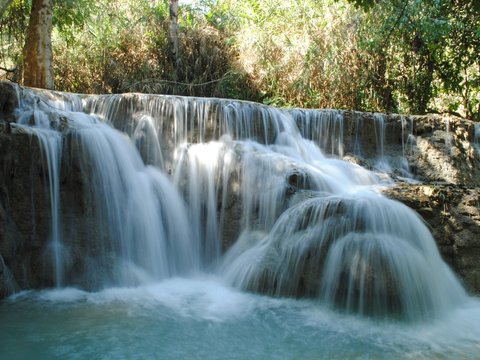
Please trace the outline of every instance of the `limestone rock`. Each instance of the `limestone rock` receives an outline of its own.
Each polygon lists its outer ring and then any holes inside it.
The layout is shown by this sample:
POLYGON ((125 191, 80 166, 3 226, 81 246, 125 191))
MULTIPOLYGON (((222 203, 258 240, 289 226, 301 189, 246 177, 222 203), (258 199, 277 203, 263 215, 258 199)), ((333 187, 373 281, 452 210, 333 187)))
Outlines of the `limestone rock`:
POLYGON ((430 227, 439 247, 440 252, 445 261, 460 275, 468 289, 476 293, 480 292, 480 189, 450 184, 426 183, 416 185, 403 183, 385 191, 387 196, 399 200, 418 212, 430 227))

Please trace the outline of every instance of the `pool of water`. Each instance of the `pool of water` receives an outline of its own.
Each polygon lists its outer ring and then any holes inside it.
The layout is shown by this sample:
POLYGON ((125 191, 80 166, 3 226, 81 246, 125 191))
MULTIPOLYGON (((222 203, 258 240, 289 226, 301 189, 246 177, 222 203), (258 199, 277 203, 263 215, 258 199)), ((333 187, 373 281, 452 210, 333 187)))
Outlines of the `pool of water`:
POLYGON ((389 320, 373 320, 334 312, 313 301, 277 299, 240 292, 221 284, 218 280, 210 278, 185 279, 175 278, 160 283, 134 288, 112 288, 93 293, 71 288, 20 293, 0 303, 0 359, 419 359, 480 359, 480 300, 472 298, 462 307, 434 321, 413 324, 389 320))

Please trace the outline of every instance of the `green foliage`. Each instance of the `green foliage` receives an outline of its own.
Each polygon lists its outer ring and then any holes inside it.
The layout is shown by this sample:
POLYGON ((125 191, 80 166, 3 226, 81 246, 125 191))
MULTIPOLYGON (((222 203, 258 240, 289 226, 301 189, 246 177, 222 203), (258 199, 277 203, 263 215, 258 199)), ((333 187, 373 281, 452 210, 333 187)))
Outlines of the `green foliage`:
POLYGON ((438 91, 452 94, 459 94, 461 98, 464 110, 469 117, 480 120, 480 14, 479 3, 474 1, 470 2, 453 1, 445 6, 444 12, 448 21, 450 36, 445 37, 445 50, 441 52, 438 61, 438 77, 442 86, 438 91))
POLYGON ((262 95, 264 103, 281 106, 328 107, 355 107, 355 79, 359 76, 355 65, 355 38, 356 16, 352 7, 345 3, 335 3, 331 1, 308 1, 294 0, 290 1, 272 0, 263 1, 253 0, 227 0, 220 1, 210 9, 209 17, 217 20, 216 24, 229 33, 231 42, 239 54, 238 63, 250 77, 262 95))
MULTIPOLYGON (((479 76, 479 22, 480 17, 471 1, 404 0, 381 1, 366 14, 362 22, 360 49, 367 58, 386 63, 382 71, 372 82, 378 84, 384 83, 391 94, 383 94, 378 90, 374 90, 386 110, 389 110, 390 99, 394 99, 392 110, 398 109, 403 112, 422 113, 432 110, 441 111, 458 111, 471 118, 478 117, 478 85, 475 81, 479 76)), ((370 63, 370 68, 375 67, 375 62, 370 63)))
MULTIPOLYGON (((241 98, 279 106, 347 108, 376 111, 422 113, 429 111, 456 112, 473 119, 480 119, 480 10, 479 0, 201 0, 179 7, 179 32, 180 52, 178 61, 171 57, 169 34, 169 0, 64 0, 55 2, 53 41, 57 89, 80 92, 123 92, 130 91, 241 98)), ((31 0, 13 0, 0 21, 0 68, 17 70, 4 72, 3 77, 17 80, 31 0)))
POLYGON ((7 7, 0 20, 0 67, 3 69, 0 73, 5 78, 15 81, 19 81, 20 69, 19 64, 21 63, 22 49, 25 35, 28 24, 28 18, 29 10, 31 5, 29 1, 23 0, 13 0, 8 7, 7 7))
POLYGON ((179 13, 179 32, 180 52, 178 61, 171 57, 169 34, 169 0, 133 0, 111 1, 103 0, 92 3, 80 13, 73 8, 64 8, 72 13, 72 18, 81 21, 62 21, 66 26, 61 27, 58 21, 54 40, 55 52, 57 85, 64 90, 79 92, 138 92, 179 94, 197 96, 235 96, 239 98, 256 98, 250 90, 246 91, 248 79, 229 59, 235 57, 231 48, 226 45, 225 35, 209 24, 202 7, 192 6, 181 6, 179 13))

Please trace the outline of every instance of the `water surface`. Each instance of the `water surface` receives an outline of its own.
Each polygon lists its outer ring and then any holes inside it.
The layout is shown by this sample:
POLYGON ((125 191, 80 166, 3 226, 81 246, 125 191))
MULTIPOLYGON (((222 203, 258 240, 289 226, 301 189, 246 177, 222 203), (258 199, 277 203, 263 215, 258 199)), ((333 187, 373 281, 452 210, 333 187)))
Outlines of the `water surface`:
POLYGON ((3 359, 420 359, 477 359, 480 355, 480 301, 471 298, 467 305, 433 322, 409 323, 390 320, 373 320, 331 311, 315 301, 270 298, 237 291, 211 278, 184 279, 176 278, 159 283, 135 288, 112 288, 93 293, 71 288, 20 293, 0 303, 0 347, 3 359))

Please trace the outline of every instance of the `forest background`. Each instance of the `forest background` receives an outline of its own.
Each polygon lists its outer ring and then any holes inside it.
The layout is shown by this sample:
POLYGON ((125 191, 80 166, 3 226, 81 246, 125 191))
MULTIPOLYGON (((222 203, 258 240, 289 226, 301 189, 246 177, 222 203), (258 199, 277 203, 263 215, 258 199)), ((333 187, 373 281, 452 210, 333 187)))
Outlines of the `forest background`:
MULTIPOLYGON (((254 101, 282 107, 330 108, 422 114, 427 112, 452 113, 474 120, 480 120, 480 0, 199 0, 178 5, 178 0, 59 0, 54 2, 52 40, 54 85, 57 90, 84 93, 113 93, 136 92, 231 98, 254 101), (172 14, 172 3, 176 3, 177 11, 172 14)), ((22 83, 23 50, 32 6, 32 0, 3 0, 0 9, 0 78, 22 83)))

